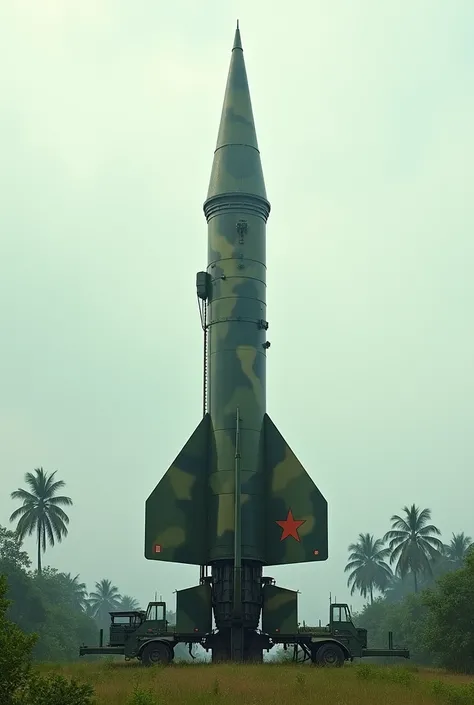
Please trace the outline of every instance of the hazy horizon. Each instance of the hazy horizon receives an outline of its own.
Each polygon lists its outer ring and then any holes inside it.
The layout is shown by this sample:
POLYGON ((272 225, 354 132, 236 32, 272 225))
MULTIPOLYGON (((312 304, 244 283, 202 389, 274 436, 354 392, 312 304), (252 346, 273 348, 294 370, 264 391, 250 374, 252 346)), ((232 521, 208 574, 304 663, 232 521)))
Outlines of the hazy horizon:
MULTIPOLYGON (((465 1, 401 3, 296 2, 284 15, 268 2, 210 2, 204 7, 182 0, 159 9, 151 0, 112 2, 108 0, 23 0, 0 7, 0 37, 4 53, 0 74, 4 89, 1 103, 2 205, 0 212, 0 322, 2 330, 0 416, 0 524, 10 528, 11 492, 24 484, 24 474, 40 466, 67 482, 64 492, 73 498, 68 538, 45 553, 43 563, 80 576, 90 590, 103 577, 144 604, 158 591, 174 610, 174 590, 197 584, 199 568, 144 560, 144 502, 195 427, 202 413, 202 335, 195 295, 195 273, 206 267, 207 231, 202 205, 206 196, 236 21, 238 17, 271 213, 267 226, 268 305, 267 410, 326 498, 329 506, 329 561, 264 570, 282 586, 300 590, 299 618, 308 622, 327 618, 329 593, 359 608, 364 600, 350 596, 344 573, 348 546, 362 531, 381 537, 406 503, 430 508, 445 541, 462 530, 473 537, 474 337, 469 323, 473 300, 474 100, 472 89, 474 3, 465 1)), ((33 539, 25 543, 35 563, 33 539)))

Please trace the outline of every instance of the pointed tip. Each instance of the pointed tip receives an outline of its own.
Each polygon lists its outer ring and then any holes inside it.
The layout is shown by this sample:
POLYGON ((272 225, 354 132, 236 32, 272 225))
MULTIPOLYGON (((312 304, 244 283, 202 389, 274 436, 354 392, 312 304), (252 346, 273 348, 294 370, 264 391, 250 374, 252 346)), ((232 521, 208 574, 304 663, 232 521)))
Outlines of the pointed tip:
POLYGON ((233 47, 242 50, 236 52, 232 51, 220 123, 206 203, 211 199, 224 194, 246 193, 266 200, 266 192, 259 150, 241 41, 239 24, 237 24, 233 47))
POLYGON ((235 33, 233 45, 233 49, 238 48, 238 49, 242 49, 242 45, 239 26, 239 20, 237 20, 236 30, 235 33))

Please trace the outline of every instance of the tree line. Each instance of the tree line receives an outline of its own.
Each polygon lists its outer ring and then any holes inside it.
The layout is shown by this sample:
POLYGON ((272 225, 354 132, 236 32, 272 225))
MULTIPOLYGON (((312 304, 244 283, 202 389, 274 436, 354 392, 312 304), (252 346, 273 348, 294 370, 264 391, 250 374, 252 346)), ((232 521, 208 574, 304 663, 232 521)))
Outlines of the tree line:
POLYGON ((420 586, 425 589, 438 577, 447 572, 460 568, 474 545, 471 538, 463 533, 454 534, 447 545, 440 539, 441 533, 437 527, 431 523, 431 510, 427 508, 421 510, 414 505, 403 507, 404 516, 396 515, 391 516, 392 527, 382 538, 376 539, 369 533, 359 534, 358 541, 348 546, 349 560, 345 568, 349 575, 347 582, 352 596, 356 590, 365 598, 369 596, 372 604, 374 600, 374 592, 378 591, 389 599, 395 599, 412 591, 418 593, 420 586))
POLYGON ((43 567, 41 571, 32 568, 30 559, 17 533, 0 525, 0 572, 7 580, 7 598, 10 602, 7 613, 8 617, 27 633, 36 633, 38 637, 33 650, 34 659, 45 661, 59 661, 76 659, 80 643, 92 645, 98 642, 99 629, 103 628, 106 636, 110 622, 109 612, 115 610, 134 610, 139 608, 139 604, 133 597, 120 594, 116 586, 108 579, 103 579, 95 583, 95 589, 89 593, 78 575, 61 572, 49 566, 43 567))
MULTIPOLYGON (((419 509, 414 504, 391 517, 391 527, 381 539, 367 532, 359 534, 357 541, 348 547, 349 557, 345 570, 351 595, 358 591, 368 602, 354 618, 359 625, 368 629, 369 646, 380 648, 386 646, 387 632, 392 631, 401 645, 408 646, 413 658, 421 663, 444 665, 449 668, 474 672, 474 545, 470 536, 463 533, 453 534, 448 543, 442 542, 441 533, 431 521, 431 509, 419 509)), ((0 526, 0 574, 7 576, 9 596, 15 598, 9 608, 10 618, 27 632, 35 632, 39 637, 34 648, 34 656, 41 660, 59 661, 77 658, 79 643, 97 643, 98 628, 108 631, 110 611, 139 609, 139 603, 131 595, 121 595, 117 586, 104 577, 89 592, 79 576, 43 567, 43 557, 48 544, 52 547, 67 536, 69 518, 64 508, 73 505, 71 498, 59 493, 66 484, 41 468, 25 474, 26 489, 20 488, 11 493, 12 499, 22 501, 9 518, 17 527, 12 531, 0 526), (35 534, 37 547, 37 566, 32 570, 29 557, 22 547, 23 538, 35 534)), ((167 613, 170 624, 175 624, 175 613, 167 613)))
POLYGON ((347 583, 353 595, 357 590, 367 602, 361 611, 354 616, 356 623, 368 630, 369 647, 382 648, 387 646, 388 631, 392 631, 398 646, 407 646, 410 650, 411 659, 421 664, 446 667, 451 670, 474 673, 474 545, 470 536, 464 533, 453 533, 448 543, 442 542, 441 533, 431 521, 431 511, 411 505, 403 507, 403 514, 391 516, 391 527, 382 538, 375 539, 373 534, 360 533, 357 541, 348 547, 349 559, 344 571, 348 574, 347 583))
MULTIPOLYGON (((73 506, 72 498, 59 493, 65 486, 64 481, 56 479, 56 472, 48 474, 41 467, 25 474, 25 488, 19 488, 11 493, 11 498, 22 502, 10 516, 10 522, 17 523, 14 532, 0 525, 0 574, 7 578, 8 617, 28 633, 36 633, 38 637, 33 650, 34 657, 39 660, 57 661, 77 658, 80 643, 96 644, 98 639, 98 630, 103 627, 106 635, 110 621, 109 611, 117 610, 127 611, 141 609, 138 601, 130 595, 121 594, 111 580, 104 578, 96 582, 93 590, 89 592, 79 576, 60 572, 53 568, 43 566, 43 557, 48 545, 52 547, 68 535, 69 518, 64 508, 73 506), (23 547, 23 539, 34 534, 36 539, 36 569, 32 568, 31 560, 23 547)), ((174 613, 168 613, 170 623, 174 618, 174 613)))

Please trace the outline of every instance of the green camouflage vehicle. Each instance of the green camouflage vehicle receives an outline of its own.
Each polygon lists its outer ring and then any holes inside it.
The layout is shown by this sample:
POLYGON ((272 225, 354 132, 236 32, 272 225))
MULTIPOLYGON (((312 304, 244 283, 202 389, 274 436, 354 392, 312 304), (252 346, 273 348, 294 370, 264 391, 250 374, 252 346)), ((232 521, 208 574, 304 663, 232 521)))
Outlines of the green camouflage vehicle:
MULTIPOLYGON (((198 644, 207 650, 212 649, 213 634, 211 630, 204 632, 200 630, 199 625, 193 626, 187 614, 177 611, 177 626, 170 627, 166 618, 166 602, 150 602, 146 611, 112 611, 108 645, 94 647, 80 646, 80 655, 124 655, 126 660, 138 658, 144 665, 167 664, 173 662, 175 646, 180 643, 188 644, 191 657, 193 644, 198 644)), ((291 634, 288 629, 291 625, 289 621, 268 619, 259 637, 266 642, 267 651, 279 644, 293 647, 293 660, 299 660, 299 654, 303 654, 303 661, 310 660, 317 665, 338 667, 355 658, 374 657, 410 657, 408 649, 394 649, 392 636, 390 632, 388 649, 367 649, 367 629, 355 628, 347 604, 335 603, 330 605, 330 619, 327 627, 295 627, 291 634)), ((263 588, 268 601, 281 594, 272 592, 270 583, 263 588)), ((283 615, 281 610, 275 610, 275 614, 283 615)))

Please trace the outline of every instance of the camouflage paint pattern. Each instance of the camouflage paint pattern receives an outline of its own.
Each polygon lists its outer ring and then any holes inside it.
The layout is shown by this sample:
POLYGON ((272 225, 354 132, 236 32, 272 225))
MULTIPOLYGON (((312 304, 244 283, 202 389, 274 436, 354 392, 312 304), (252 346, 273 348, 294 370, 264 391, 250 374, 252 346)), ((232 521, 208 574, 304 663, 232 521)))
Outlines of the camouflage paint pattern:
POLYGON ((284 564, 328 560, 327 502, 315 484, 267 414, 264 419, 266 487, 266 545, 265 558, 268 565, 284 564), (285 523, 290 510, 295 522, 285 523))
POLYGON ((159 560, 193 564, 202 564, 206 562, 208 553, 207 536, 207 470, 212 451, 210 427, 210 418, 207 414, 199 424, 168 470, 148 498, 145 507, 145 558, 152 560, 159 560))
POLYGON ((216 452, 216 465, 210 469, 209 543, 211 560, 234 558, 234 494, 236 418, 238 408, 240 420, 242 557, 264 561, 264 528, 260 508, 264 499, 263 462, 261 437, 266 395, 266 273, 265 230, 270 208, 266 195, 239 29, 235 37, 207 198, 204 209, 208 225, 208 272, 210 283, 208 314, 209 345, 208 350, 208 406, 214 433, 216 452))
MULTIPOLYGON (((248 644, 257 625, 262 603, 261 566, 323 560, 327 558, 327 502, 266 413, 267 314, 266 309, 266 225, 270 212, 264 180, 239 29, 235 35, 220 124, 204 212, 208 226, 208 260, 206 273, 197 274, 197 294, 206 301, 207 359, 207 413, 146 502, 145 554, 148 559, 212 566, 212 604, 217 627, 233 625, 236 644, 240 637, 236 631, 245 628, 248 644), (236 479, 240 474, 241 546, 244 616, 237 626, 235 600, 232 612, 232 592, 239 591, 237 551, 234 543, 236 479), (239 444, 236 448, 237 416, 239 420, 239 444), (233 583, 229 572, 235 564, 233 583)), ((289 633, 296 630, 296 593, 280 588, 265 586, 264 623, 289 633)), ((183 611, 183 625, 195 623, 202 608, 202 624, 208 624, 208 604, 197 587, 177 594, 183 611)), ((227 652, 225 639, 216 651, 227 652)), ((262 652, 259 643, 254 652, 262 652)))
POLYGON ((212 629, 212 615, 211 588, 208 583, 204 583, 197 586, 177 591, 176 606, 176 614, 177 618, 175 631, 179 634, 190 634, 197 632, 203 634, 210 633, 212 629))
POLYGON ((235 437, 237 408, 240 416, 242 558, 255 560, 268 565, 323 560, 327 558, 327 502, 266 413, 266 226, 271 207, 267 199, 239 28, 235 37, 207 198, 204 209, 208 225, 208 285, 207 320, 209 340, 208 351, 208 413, 148 499, 146 505, 145 556, 150 559, 202 565, 221 559, 234 560, 235 437), (296 531, 286 534, 282 525, 290 512, 299 525, 296 531))
POLYGON ((298 592, 272 585, 265 585, 263 589, 262 626, 262 631, 270 636, 279 635, 295 635, 298 630, 297 607, 298 592))

